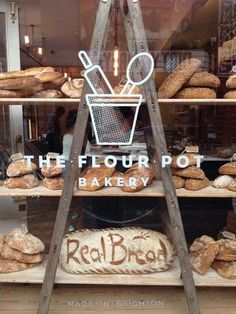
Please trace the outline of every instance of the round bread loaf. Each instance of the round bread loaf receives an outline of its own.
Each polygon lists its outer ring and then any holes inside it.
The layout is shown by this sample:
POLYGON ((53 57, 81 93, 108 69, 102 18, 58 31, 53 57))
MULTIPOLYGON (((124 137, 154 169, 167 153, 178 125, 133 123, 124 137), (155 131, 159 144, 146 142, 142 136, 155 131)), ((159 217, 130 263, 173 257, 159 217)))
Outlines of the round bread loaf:
POLYGON ((236 192, 236 182, 234 179, 234 181, 230 183, 227 187, 227 189, 233 192, 236 192))
POLYGON ((211 267, 221 276, 228 279, 236 279, 236 262, 228 262, 215 260, 212 264, 211 267))
POLYGON ((174 98, 181 99, 215 99, 216 97, 216 91, 210 88, 196 87, 186 87, 188 88, 184 88, 177 93, 174 98))
POLYGON ((81 230, 65 235, 62 245, 60 259, 61 266, 69 273, 78 274, 126 274, 128 275, 150 273, 164 271, 170 268, 175 256, 175 252, 172 245, 165 235, 155 231, 134 227, 136 228, 115 228, 94 230, 90 229, 81 230))
POLYGON ((227 163, 220 167, 219 169, 219 173, 223 175, 236 175, 236 162, 230 162, 232 163, 227 163))
MULTIPOLYGON (((191 153, 185 153, 177 156, 173 156, 172 158, 172 162, 171 164, 172 168, 175 168, 180 169, 180 168, 177 164, 177 160, 179 160, 179 163, 183 165, 184 165, 185 161, 184 159, 181 159, 182 156, 187 157, 189 161, 189 165, 187 167, 191 166, 195 166, 197 163, 196 155, 197 156, 199 156, 199 154, 191 153)), ((183 169, 182 167, 181 169, 183 169)))
POLYGON ((22 78, 10 79, 0 80, 0 90, 5 90, 3 89, 10 90, 20 90, 32 87, 39 84, 40 82, 37 78, 33 77, 24 77, 26 78, 22 78))
POLYGON ((34 95, 35 98, 61 98, 63 96, 61 92, 58 90, 50 89, 52 90, 44 90, 39 92, 34 95))
POLYGON ((173 97, 183 86, 193 75, 198 69, 201 65, 201 61, 198 59, 186 59, 176 67, 172 73, 167 77, 161 85, 158 91, 158 98, 161 99, 167 99, 173 97))
POLYGON ((45 177, 42 182, 44 186, 51 190, 62 190, 64 186, 64 177, 60 176, 56 176, 58 177, 54 177, 48 178, 50 177, 45 177))
POLYGON ((14 188, 29 189, 38 186, 39 182, 36 176, 32 174, 27 174, 20 177, 12 177, 7 179, 4 184, 9 188, 13 189, 14 188))
POLYGON ((4 259, 0 258, 0 273, 9 273, 22 271, 36 266, 38 264, 32 263, 23 263, 16 260, 4 259))
POLYGON ((205 177, 204 179, 187 179, 185 182, 185 189, 189 190, 194 191, 200 190, 209 186, 210 182, 208 179, 208 178, 205 177))
POLYGON ((233 91, 228 91, 224 96, 225 99, 236 99, 236 90, 231 90, 233 91))
POLYGON ((42 172, 43 176, 48 177, 48 178, 57 176, 61 174, 62 174, 63 170, 63 168, 62 167, 58 167, 56 162, 55 160, 51 160, 50 162, 50 166, 48 168, 46 164, 44 164, 41 168, 41 174, 42 172))
POLYGON ((195 166, 191 166, 183 169, 178 169, 172 168, 172 174, 178 176, 186 178, 195 179, 203 179, 205 178, 205 174, 203 170, 195 166))
POLYGON ((184 187, 185 183, 185 179, 182 178, 177 176, 173 176, 172 178, 174 186, 175 186, 175 189, 179 189, 184 187))
POLYGON ((84 79, 73 79, 70 81, 68 81, 63 84, 61 88, 61 91, 66 95, 72 98, 80 98, 81 96, 82 91, 84 83, 84 79))
POLYGON ((227 188, 233 181, 234 183, 234 179, 230 176, 226 175, 222 175, 220 176, 219 176, 214 180, 212 185, 216 188, 220 188, 222 189, 227 188))
POLYGON ((8 166, 7 171, 7 176, 10 177, 16 177, 27 174, 31 173, 37 169, 37 167, 35 163, 31 162, 28 163, 27 160, 23 159, 20 159, 13 162, 8 166))
POLYGON ((196 72, 198 73, 194 73, 194 74, 189 80, 186 84, 186 86, 201 87, 205 87, 218 88, 220 85, 220 81, 218 77, 213 74, 206 72, 196 72))
POLYGON ((189 254, 192 267, 195 271, 203 275, 207 272, 215 258, 219 250, 219 244, 212 238, 208 236, 204 235, 199 238, 195 239, 189 250, 189 254))
POLYGON ((221 239, 217 241, 219 245, 219 250, 216 256, 217 261, 218 260, 227 261, 236 261, 236 242, 235 240, 225 239, 221 239))
POLYGON ((233 76, 230 76, 226 82, 226 87, 230 89, 232 88, 236 88, 236 75, 231 75, 233 76))

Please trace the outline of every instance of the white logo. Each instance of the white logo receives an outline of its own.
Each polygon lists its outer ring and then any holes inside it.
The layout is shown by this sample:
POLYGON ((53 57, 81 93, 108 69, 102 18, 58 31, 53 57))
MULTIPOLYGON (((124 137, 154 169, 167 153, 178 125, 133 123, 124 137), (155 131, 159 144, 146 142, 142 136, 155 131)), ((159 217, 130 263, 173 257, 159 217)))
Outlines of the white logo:
POLYGON ((146 82, 149 79, 153 72, 154 66, 154 62, 152 57, 149 53, 143 52, 136 55, 131 59, 128 65, 126 74, 127 76, 127 81, 120 94, 115 94, 114 91, 101 67, 97 65, 93 65, 86 52, 81 50, 78 55, 85 68, 84 76, 93 93, 93 94, 86 94, 86 100, 90 113, 96 140, 98 145, 130 145, 132 142, 138 115, 139 109, 143 99, 142 93, 132 93, 135 87, 140 86, 146 82), (124 113, 128 111, 132 112, 132 118, 130 122, 125 118, 124 113))

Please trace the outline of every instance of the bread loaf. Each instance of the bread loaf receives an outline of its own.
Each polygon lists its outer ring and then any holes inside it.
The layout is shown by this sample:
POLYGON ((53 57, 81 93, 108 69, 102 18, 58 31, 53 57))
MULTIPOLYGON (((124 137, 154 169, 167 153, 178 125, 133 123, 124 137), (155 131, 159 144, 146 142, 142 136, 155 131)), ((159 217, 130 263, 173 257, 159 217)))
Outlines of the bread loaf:
POLYGON ((232 156, 236 150, 233 148, 223 148, 225 149, 221 149, 217 151, 217 157, 222 158, 228 158, 232 157, 232 156))
POLYGON ((41 174, 42 172, 43 176, 48 177, 48 178, 57 176, 61 174, 62 174, 63 170, 63 168, 62 167, 58 167, 56 161, 54 160, 50 160, 50 165, 48 168, 46 164, 43 165, 41 169, 41 174))
POLYGON ((15 260, 4 259, 0 258, 0 274, 3 273, 9 273, 21 271, 31 268, 36 266, 38 264, 29 263, 25 263, 19 262, 15 260))
POLYGON ((228 279, 236 279, 236 262, 229 262, 219 261, 215 260, 212 264, 212 268, 221 276, 228 279))
POLYGON ((234 179, 234 181, 230 183, 227 187, 227 189, 233 192, 236 192, 236 182, 234 179))
POLYGON ((118 185, 118 182, 119 178, 123 178, 123 173, 120 173, 122 172, 116 170, 113 174, 110 181, 112 186, 115 187, 119 186, 118 185))
POLYGON ((32 174, 28 174, 20 177, 11 177, 7 179, 6 180, 4 184, 8 187, 6 188, 15 189, 13 188, 29 189, 33 188, 37 186, 38 186, 39 182, 36 176, 32 174))
POLYGON ((39 81, 43 83, 48 82, 59 79, 63 76, 62 75, 60 72, 43 72, 38 74, 34 77, 40 80, 39 81))
POLYGON ((63 96, 61 92, 58 90, 50 89, 52 90, 44 90, 39 92, 34 95, 35 98, 61 98, 63 96))
POLYGON ((48 188, 48 189, 55 190, 62 190, 64 186, 64 177, 60 176, 56 176, 58 177, 50 177, 52 178, 45 177, 42 182, 44 186, 48 188))
POLYGON ((229 91, 224 95, 225 100, 226 99, 236 99, 236 89, 229 91))
POLYGON ((14 249, 9 246, 2 240, 2 242, 0 239, 0 258, 2 259, 15 260, 19 262, 26 263, 31 263, 35 264, 36 263, 40 263, 43 259, 43 255, 39 253, 40 254, 26 254, 14 249))
POLYGON ((232 176, 236 175, 236 162, 230 162, 232 163, 227 163, 220 167, 219 169, 219 173, 223 175, 234 175, 232 176))
POLYGON ((185 88, 184 88, 177 93, 174 98, 181 99, 214 99, 216 98, 216 94, 215 90, 210 88, 196 87, 187 87, 185 88))
POLYGON ((210 73, 206 72, 196 72, 198 73, 194 73, 192 77, 187 81, 186 86, 201 87, 205 87, 218 88, 220 85, 220 81, 218 77, 210 73))
POLYGON ((177 160, 179 159, 178 163, 179 162, 182 166, 183 165, 185 164, 185 160, 184 159, 180 159, 180 157, 184 156, 184 157, 188 158, 189 162, 188 168, 190 166, 194 166, 198 163, 197 162, 196 156, 199 156, 199 154, 191 153, 185 153, 177 156, 173 156, 172 158, 172 162, 171 164, 172 168, 180 168, 177 164, 177 160))
POLYGON ((146 185, 150 184, 152 183, 155 176, 155 171, 154 169, 150 164, 149 167, 139 167, 139 165, 138 164, 134 164, 131 168, 126 171, 123 177, 124 181, 124 185, 121 187, 122 191, 127 192, 137 192, 141 190, 145 187, 144 180, 146 181, 146 185), (134 183, 131 182, 131 177, 133 181, 134 179, 134 183))
POLYGON ((200 190, 209 186, 210 185, 210 181, 206 177, 203 179, 187 179, 185 182, 185 189, 189 190, 194 191, 200 190))
POLYGON ((230 76, 226 82, 226 87, 230 89, 233 88, 235 88, 236 90, 236 75, 231 75, 233 76, 230 76))
POLYGON ((82 180, 86 180, 84 185, 80 185, 79 188, 80 190, 89 191, 95 191, 101 189, 105 184, 105 180, 113 175, 115 169, 114 167, 110 168, 106 167, 105 163, 101 163, 99 168, 93 168, 90 166, 85 169, 80 175, 80 178, 85 178, 82 180))
POLYGON ((19 90, 32 87, 39 84, 40 82, 37 78, 31 77, 28 77, 24 78, 20 78, 12 79, 0 80, 0 89, 3 90, 19 90))
POLYGON ((164 271, 170 268, 175 256, 174 248, 166 236, 158 232, 135 227, 135 228, 100 229, 98 230, 81 230, 68 234, 64 237, 61 252, 60 261, 61 265, 67 272, 75 274, 127 274, 127 275, 148 273, 164 271))
POLYGON ((219 244, 212 238, 208 236, 204 235, 199 238, 196 239, 190 247, 189 252, 190 259, 191 263, 193 269, 200 274, 204 275, 207 272, 215 258, 218 252, 219 248, 219 244))
POLYGON ((66 82, 62 85, 61 90, 63 93, 69 97, 74 98, 80 98, 81 96, 82 91, 84 83, 84 79, 73 79, 70 81, 66 82))
POLYGON ((225 239, 221 239, 217 241, 219 245, 219 251, 216 257, 217 260, 228 261, 236 261, 236 242, 235 240, 225 239))
POLYGON ((219 176, 214 180, 212 185, 216 188, 220 188, 222 189, 227 188, 229 184, 233 182, 235 180, 230 176, 226 175, 222 175, 220 176, 219 176))
POLYGON ((18 91, 8 90, 0 90, 0 98, 22 98, 23 96, 22 92, 18 91))
MULTIPOLYGON (((115 94, 120 94, 123 89, 125 85, 123 84, 119 84, 121 85, 116 86, 114 89, 115 94)), ((133 94, 142 94, 142 93, 139 87, 137 86, 133 88, 132 93, 133 94)), ((128 93, 132 86, 132 84, 129 84, 127 88, 127 93, 128 93)))
POLYGON ((201 65, 201 61, 197 59, 186 59, 176 67, 174 71, 167 77, 161 85, 158 91, 158 98, 163 99, 167 99, 173 97, 183 86, 193 75, 198 69, 201 65))
POLYGON ((51 72, 55 70, 51 67, 33 67, 35 68, 31 68, 24 70, 18 71, 14 71, 2 73, 0 73, 0 80, 8 79, 12 79, 26 77, 32 77, 42 72, 46 71, 47 72, 51 72))
POLYGON ((37 169, 36 165, 32 162, 29 162, 28 164, 27 160, 23 159, 21 159, 13 162, 8 166, 7 171, 7 176, 10 177, 14 177, 23 175, 31 173, 37 169))
POLYGON ((25 90, 21 90, 18 92, 20 92, 22 96, 20 97, 29 97, 34 95, 43 90, 43 86, 40 82, 40 84, 38 84, 32 87, 24 89, 25 90))
POLYGON ((178 176, 186 178, 197 179, 201 179, 205 178, 205 174, 203 170, 195 166, 192 166, 187 168, 181 169, 177 169, 173 168, 172 170, 172 174, 178 176))
POLYGON ((45 90, 54 89, 58 89, 60 88, 61 90, 61 86, 65 83, 67 79, 63 76, 62 77, 55 80, 53 80, 49 82, 43 83, 43 86, 45 90))
POLYGON ((44 251, 45 247, 42 241, 31 234, 28 231, 27 227, 24 225, 21 226, 23 227, 14 229, 10 232, 4 237, 4 242, 10 247, 23 253, 28 254, 36 254, 40 253, 44 251))
POLYGON ((185 179, 182 178, 177 176, 173 176, 172 178, 174 186, 175 186, 175 189, 179 189, 184 187, 185 183, 185 179))

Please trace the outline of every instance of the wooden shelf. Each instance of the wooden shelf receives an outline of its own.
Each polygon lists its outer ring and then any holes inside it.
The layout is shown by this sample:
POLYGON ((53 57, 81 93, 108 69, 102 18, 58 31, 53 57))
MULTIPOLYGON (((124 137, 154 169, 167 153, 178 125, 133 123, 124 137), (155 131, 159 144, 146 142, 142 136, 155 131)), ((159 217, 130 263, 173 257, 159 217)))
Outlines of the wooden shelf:
MULTIPOLYGON (((76 275, 68 273, 58 266, 55 283, 60 284, 87 284, 104 285, 105 282, 108 285, 131 285, 164 286, 183 286, 182 278, 180 278, 181 271, 177 257, 172 266, 168 271, 157 273, 138 275, 96 275, 98 274, 90 275, 76 275)), ((33 268, 24 271, 6 274, 0 274, 0 283, 25 283, 42 284, 46 267, 46 258, 43 263, 33 268)), ((194 278, 196 286, 221 287, 236 287, 236 280, 226 279, 220 276, 211 268, 206 275, 202 276, 194 272, 194 278)))
MULTIPOLYGON (((134 193, 123 192, 120 188, 110 187, 106 187, 94 192, 80 191, 75 188, 74 192, 74 196, 91 196, 96 197, 107 196, 120 197, 124 196, 135 197, 164 197, 163 185, 161 181, 154 181, 153 184, 143 189, 142 191, 134 193)), ((21 197, 36 197, 43 196, 48 197, 61 195, 61 190, 50 190, 42 185, 38 185, 40 186, 30 189, 9 189, 4 186, 0 186, 0 196, 21 197)), ((182 197, 211 198, 211 197, 218 198, 236 198, 236 192, 233 192, 226 189, 218 189, 211 186, 198 191, 189 191, 183 188, 176 191, 178 197, 182 197)))
MULTIPOLYGON (((77 104, 81 101, 80 100, 79 98, 75 99, 71 98, 59 98, 55 99, 33 98, 0 98, 0 105, 43 105, 43 104, 47 105, 64 104, 64 105, 69 104, 77 104)), ((236 105, 236 99, 159 99, 158 101, 160 105, 164 104, 185 105, 236 105)), ((134 101, 130 100, 131 104, 134 101)), ((146 101, 141 102, 144 104, 145 102, 146 101)), ((125 100, 121 100, 121 102, 123 101, 125 100)))

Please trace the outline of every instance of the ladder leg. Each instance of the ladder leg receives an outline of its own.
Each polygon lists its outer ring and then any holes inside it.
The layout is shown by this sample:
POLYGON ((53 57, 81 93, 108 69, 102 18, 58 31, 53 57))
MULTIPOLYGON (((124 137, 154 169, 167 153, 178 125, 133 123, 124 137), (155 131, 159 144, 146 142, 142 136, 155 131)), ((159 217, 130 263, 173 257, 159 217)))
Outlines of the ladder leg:
MULTIPOLYGON (((65 183, 60 200, 50 248, 49 257, 47 265, 43 284, 40 296, 38 311, 38 314, 44 314, 48 313, 58 262, 63 238, 70 206, 75 184, 75 182, 78 172, 78 156, 82 152, 84 140, 86 138, 86 134, 88 118, 88 111, 85 99, 85 95, 89 91, 86 83, 81 96, 81 101, 79 107, 78 112, 70 155, 67 174, 65 178, 65 183)), ((94 64, 99 64, 101 55, 103 40, 105 36, 108 18, 113 1, 105 2, 101 1, 99 5, 93 36, 90 48, 90 57, 94 64)))
MULTIPOLYGON (((165 194, 168 212, 175 242, 176 249, 180 264, 189 311, 192 314, 199 314, 199 306, 190 262, 188 252, 182 221, 175 189, 173 185, 171 172, 170 168, 162 169, 162 178, 165 194)), ((154 81, 150 79, 145 85, 145 93, 150 119, 152 130, 156 151, 158 152, 157 159, 154 165, 158 162, 161 166, 161 160, 163 155, 167 155, 167 151, 162 121, 154 81)), ((144 27, 139 1, 135 2, 128 0, 128 7, 133 29, 134 35, 136 41, 137 51, 140 52, 148 51, 148 47, 144 27)))

